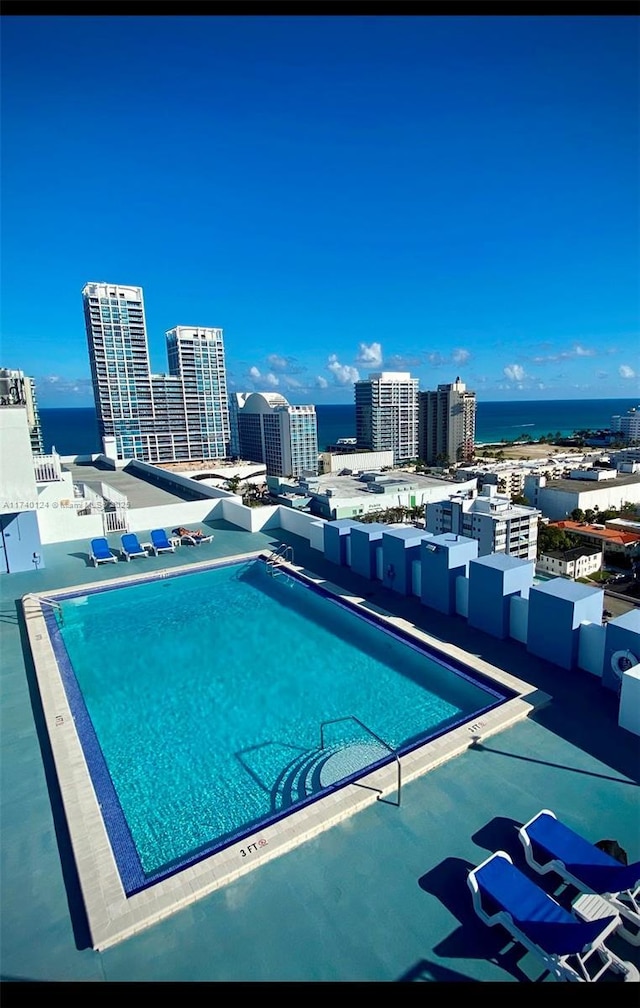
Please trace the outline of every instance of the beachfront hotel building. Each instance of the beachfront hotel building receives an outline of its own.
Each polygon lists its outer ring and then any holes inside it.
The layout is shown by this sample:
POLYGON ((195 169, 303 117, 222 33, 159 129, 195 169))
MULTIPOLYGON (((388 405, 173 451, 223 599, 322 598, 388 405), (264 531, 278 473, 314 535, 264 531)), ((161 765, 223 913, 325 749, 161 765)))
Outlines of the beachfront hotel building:
POLYGON ((419 457, 428 465, 453 465, 459 462, 468 462, 474 457, 475 445, 476 393, 467 389, 465 384, 457 376, 454 383, 439 384, 436 391, 419 391, 418 402, 419 457))
POLYGON ((318 474, 318 452, 317 419, 315 405, 291 405, 280 393, 264 392, 243 392, 231 394, 229 412, 231 420, 231 452, 247 460, 265 463, 267 476, 299 477, 305 474, 318 474))
POLYGON ((358 450, 363 451, 382 452, 392 450, 394 466, 418 458, 418 392, 419 380, 406 372, 377 372, 370 374, 368 379, 355 382, 356 433, 358 450))
POLYGON ((25 375, 23 371, 15 369, 0 368, 0 405, 7 406, 23 406, 26 412, 31 449, 34 454, 43 454, 43 445, 41 425, 37 401, 34 379, 25 375))
POLYGON ((168 462, 225 458, 228 452, 229 424, 223 333, 219 328, 177 326, 166 333, 169 370, 167 374, 151 374, 142 287, 90 282, 82 290, 90 364, 99 430, 106 454, 119 459, 134 458, 148 462, 168 462))
POLYGON ((619 433, 623 439, 631 444, 640 444, 640 407, 635 407, 628 410, 626 414, 612 416, 611 428, 614 432, 619 433))

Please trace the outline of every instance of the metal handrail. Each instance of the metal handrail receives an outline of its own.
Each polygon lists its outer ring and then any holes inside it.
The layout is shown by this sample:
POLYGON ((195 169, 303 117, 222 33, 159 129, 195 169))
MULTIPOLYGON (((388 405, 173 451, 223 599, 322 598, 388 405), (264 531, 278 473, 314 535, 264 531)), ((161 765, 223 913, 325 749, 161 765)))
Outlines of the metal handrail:
POLYGON ((35 593, 27 593, 26 597, 38 602, 45 604, 57 609, 60 615, 62 624, 64 621, 63 612, 61 603, 56 600, 43 596, 36 595, 35 593))
POLYGON ((294 563, 294 556, 293 547, 288 544, 284 543, 279 545, 279 547, 270 553, 266 560, 267 565, 272 572, 278 562, 282 560, 290 563, 294 563))
MULTIPOLYGON (((372 736, 386 749, 391 753, 395 760, 397 767, 397 806, 400 807, 401 795, 401 765, 398 753, 379 736, 354 715, 345 716, 345 717, 322 722, 320 726, 320 748, 325 749, 324 736, 324 728, 329 725, 339 723, 345 721, 356 721, 364 731, 372 736)), ((376 800, 382 800, 382 796, 378 795, 376 800)))

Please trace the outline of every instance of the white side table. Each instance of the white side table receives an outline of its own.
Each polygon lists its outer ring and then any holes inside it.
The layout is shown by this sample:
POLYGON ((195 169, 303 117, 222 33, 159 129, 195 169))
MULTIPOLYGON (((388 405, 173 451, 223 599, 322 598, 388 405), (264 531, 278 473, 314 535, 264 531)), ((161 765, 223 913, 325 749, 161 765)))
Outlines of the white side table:
POLYGON ((616 909, 599 895, 595 894, 581 894, 573 901, 572 908, 579 917, 584 921, 593 921, 602 918, 614 916, 620 918, 616 909))
MULTIPOLYGON (((620 915, 616 909, 599 895, 595 894, 581 894, 573 901, 572 908, 578 917, 584 921, 594 921, 602 918, 611 917, 615 918, 602 937, 607 938, 609 934, 619 930, 623 922, 620 915)), ((616 971, 624 974, 624 981, 640 982, 640 972, 633 962, 620 959, 608 946, 603 946, 616 971)))

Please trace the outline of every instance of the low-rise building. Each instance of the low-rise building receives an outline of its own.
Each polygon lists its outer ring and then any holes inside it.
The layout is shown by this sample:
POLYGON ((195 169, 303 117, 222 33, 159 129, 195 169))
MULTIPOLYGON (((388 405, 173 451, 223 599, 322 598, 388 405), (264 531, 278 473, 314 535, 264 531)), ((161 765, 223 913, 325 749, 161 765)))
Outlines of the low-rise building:
POLYGON ((550 550, 540 555, 537 564, 537 569, 557 576, 575 579, 585 577, 602 569, 602 550, 595 546, 582 545, 565 551, 557 550, 550 550))
POLYGON ((548 481, 544 475, 530 475, 525 478, 523 494, 531 506, 538 508, 543 515, 553 521, 567 519, 575 509, 588 510, 621 510, 626 503, 640 504, 640 473, 625 474, 613 469, 595 469, 591 470, 574 470, 574 475, 566 478, 548 481))
POLYGON ((388 451, 366 452, 321 452, 319 456, 319 474, 326 474, 342 473, 346 470, 345 475, 387 468, 391 468, 393 464, 393 450, 388 451))
POLYGON ((447 499, 454 489, 469 493, 476 490, 476 480, 461 485, 448 479, 405 472, 401 470, 392 470, 387 472, 365 472, 357 476, 331 474, 302 478, 297 481, 268 476, 267 483, 271 496, 276 502, 290 506, 300 506, 300 498, 306 498, 304 506, 313 514, 331 521, 346 518, 360 518, 365 515, 396 508, 418 508, 431 502, 447 499))
POLYGON ((554 527, 578 537, 586 544, 598 547, 601 552, 608 555, 611 559, 615 559, 616 555, 627 560, 632 561, 640 556, 640 532, 634 532, 615 527, 611 527, 609 522, 604 525, 596 523, 592 524, 582 523, 571 520, 564 520, 550 523, 550 527, 554 527))

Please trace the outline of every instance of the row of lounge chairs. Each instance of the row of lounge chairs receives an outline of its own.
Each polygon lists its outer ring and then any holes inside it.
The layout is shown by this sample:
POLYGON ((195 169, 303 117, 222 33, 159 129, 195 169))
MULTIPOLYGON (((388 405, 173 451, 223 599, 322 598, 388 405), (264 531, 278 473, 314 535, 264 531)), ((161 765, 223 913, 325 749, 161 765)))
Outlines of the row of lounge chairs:
MULTIPOLYGON (((167 552, 175 552, 176 542, 183 544, 197 545, 207 542, 212 542, 213 534, 206 535, 199 530, 192 530, 181 527, 172 531, 173 540, 169 538, 163 528, 150 530, 150 544, 141 545, 136 533, 126 533, 121 536, 120 558, 128 562, 132 559, 138 557, 147 557, 151 554, 155 556, 167 552)), ((90 549, 90 560, 94 567, 104 563, 117 563, 118 555, 112 550, 106 537, 98 537, 91 540, 90 549)))
POLYGON ((543 809, 519 829, 518 835, 523 847, 527 865, 540 875, 556 872, 564 884, 576 888, 579 894, 568 910, 515 865, 507 852, 497 851, 468 873, 467 879, 476 913, 489 926, 502 925, 514 940, 538 957, 557 980, 595 982, 610 971, 621 974, 625 981, 639 981, 640 975, 634 964, 618 957, 604 942, 614 933, 636 947, 640 945, 640 862, 625 865, 585 839, 559 820, 551 810, 543 809))

